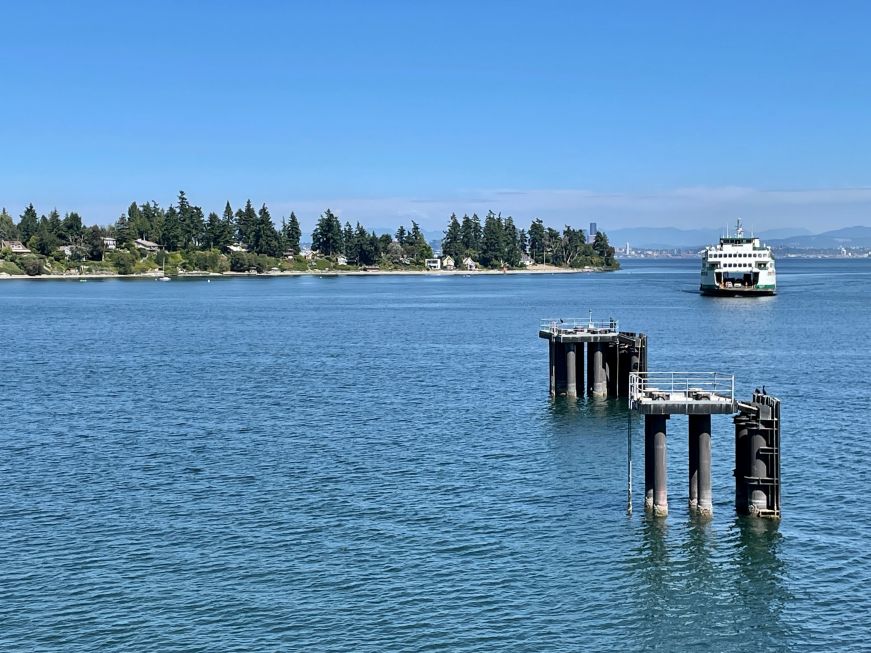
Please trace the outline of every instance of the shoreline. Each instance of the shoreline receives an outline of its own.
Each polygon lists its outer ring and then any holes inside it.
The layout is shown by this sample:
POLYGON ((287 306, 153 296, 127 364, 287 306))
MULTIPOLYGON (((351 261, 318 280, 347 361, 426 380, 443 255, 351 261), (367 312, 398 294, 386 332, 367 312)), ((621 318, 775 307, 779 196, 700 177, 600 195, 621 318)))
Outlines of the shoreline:
MULTIPOLYGON (((199 278, 255 278, 278 277, 313 276, 459 276, 537 274, 568 274, 601 273, 615 271, 602 268, 566 268, 538 265, 531 268, 510 270, 477 270, 473 271, 461 270, 328 270, 282 271, 258 273, 242 272, 227 272, 221 273, 200 271, 182 272, 170 279, 199 278)), ((159 272, 148 272, 123 275, 117 273, 49 274, 31 276, 0 273, 0 280, 73 280, 128 279, 157 279, 163 275, 159 272)))

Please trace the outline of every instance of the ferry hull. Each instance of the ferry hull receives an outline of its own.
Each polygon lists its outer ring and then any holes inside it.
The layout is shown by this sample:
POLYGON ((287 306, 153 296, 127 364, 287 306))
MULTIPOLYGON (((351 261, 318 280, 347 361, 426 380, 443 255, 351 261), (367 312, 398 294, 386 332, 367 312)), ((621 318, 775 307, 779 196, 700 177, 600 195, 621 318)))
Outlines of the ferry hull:
POLYGON ((727 288, 704 286, 700 286, 700 294, 709 296, 736 297, 772 296, 776 294, 776 289, 770 288, 746 288, 737 287, 727 288))

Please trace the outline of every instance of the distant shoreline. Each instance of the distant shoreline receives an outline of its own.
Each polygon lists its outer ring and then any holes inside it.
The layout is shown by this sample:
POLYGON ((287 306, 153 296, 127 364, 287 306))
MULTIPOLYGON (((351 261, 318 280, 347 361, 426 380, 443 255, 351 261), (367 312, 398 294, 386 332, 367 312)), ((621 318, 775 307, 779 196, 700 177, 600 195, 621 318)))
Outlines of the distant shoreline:
MULTIPOLYGON (((241 272, 226 272, 222 273, 199 271, 184 272, 170 278, 250 278, 312 276, 460 276, 536 274, 574 274, 607 272, 616 271, 603 268, 565 268, 554 266, 536 265, 526 269, 495 270, 341 270, 280 271, 259 273, 241 272)), ((159 272, 149 272, 124 275, 113 273, 105 273, 24 275, 12 275, 0 272, 0 280, 73 280, 128 279, 158 279, 163 275, 159 272)))

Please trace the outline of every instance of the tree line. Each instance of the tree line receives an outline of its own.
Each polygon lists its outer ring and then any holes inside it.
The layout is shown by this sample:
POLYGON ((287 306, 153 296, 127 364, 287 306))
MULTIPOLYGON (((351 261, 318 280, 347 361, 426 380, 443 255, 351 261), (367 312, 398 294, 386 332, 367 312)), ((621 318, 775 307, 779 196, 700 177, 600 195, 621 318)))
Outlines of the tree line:
POLYGON ((614 257, 615 249, 609 245, 606 233, 597 232, 592 243, 587 243, 587 238, 583 230, 566 225, 562 232, 544 225, 542 219, 534 219, 528 230, 517 228, 511 216, 505 218, 490 211, 485 218, 483 226, 478 215, 465 215, 461 220, 452 214, 442 242, 442 251, 458 262, 467 257, 487 267, 518 267, 526 256, 536 263, 549 263, 557 266, 580 267, 586 265, 617 266, 614 257))
MULTIPOLYGON (((165 209, 155 202, 133 203, 109 227, 85 226, 79 213, 71 212, 61 217, 57 210, 38 217, 32 203, 27 207, 16 224, 4 208, 0 214, 0 239, 21 241, 36 253, 49 257, 62 245, 71 246, 79 258, 98 261, 105 253, 104 238, 114 237, 118 249, 135 250, 135 240, 148 240, 168 252, 200 252, 229 249, 233 245, 240 245, 253 255, 277 258, 300 253, 302 236, 299 222, 294 212, 277 227, 265 203, 257 210, 249 199, 243 208, 234 211, 228 201, 221 214, 209 213, 189 201, 184 191, 180 191, 176 202, 165 209)), ((534 219, 528 229, 518 229, 513 219, 490 211, 482 222, 477 215, 458 217, 452 213, 441 241, 442 253, 452 257, 459 266, 465 257, 489 268, 518 267, 526 260, 568 267, 596 266, 615 267, 614 250, 603 232, 598 232, 592 243, 588 243, 584 231, 567 225, 561 232, 545 225, 541 219, 534 219)), ((322 256, 335 259, 341 256, 350 264, 368 266, 386 262, 420 265, 434 254, 419 225, 412 220, 410 228, 401 225, 394 234, 378 234, 358 223, 343 222, 328 208, 319 218, 312 234, 312 248, 322 256)))

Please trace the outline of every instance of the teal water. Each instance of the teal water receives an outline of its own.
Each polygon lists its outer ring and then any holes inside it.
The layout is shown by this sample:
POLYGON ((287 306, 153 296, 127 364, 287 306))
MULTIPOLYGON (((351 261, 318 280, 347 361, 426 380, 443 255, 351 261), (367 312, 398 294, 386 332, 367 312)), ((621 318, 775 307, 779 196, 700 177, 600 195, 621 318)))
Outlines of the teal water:
MULTIPOLYGON (((0 651, 478 651, 633 650, 797 651, 867 649, 871 630, 871 503, 869 499, 871 370, 871 261, 783 261, 779 262, 779 296, 759 299, 715 299, 697 295, 697 262, 629 262, 619 274, 539 276, 221 279, 214 281, 0 282, 0 424, 0 651), (735 373, 741 397, 760 384, 783 400, 783 519, 779 525, 737 519, 733 509, 733 434, 729 418, 714 418, 714 519, 698 524, 686 512, 686 418, 669 421, 670 516, 658 522, 645 517, 637 491, 633 516, 625 515, 627 414, 620 402, 548 399, 546 344, 536 337, 539 318, 587 316, 588 310, 650 335, 650 369, 713 369, 735 373)), ((635 421, 633 450, 641 452, 640 422, 635 421)), ((641 455, 635 456, 635 479, 643 478, 641 455)))

